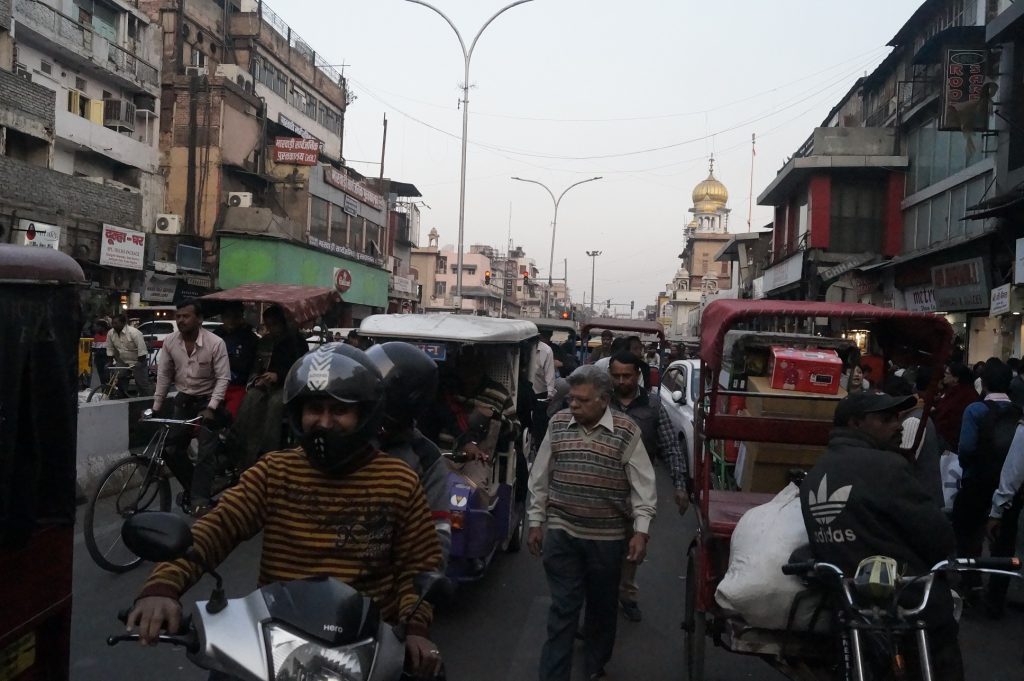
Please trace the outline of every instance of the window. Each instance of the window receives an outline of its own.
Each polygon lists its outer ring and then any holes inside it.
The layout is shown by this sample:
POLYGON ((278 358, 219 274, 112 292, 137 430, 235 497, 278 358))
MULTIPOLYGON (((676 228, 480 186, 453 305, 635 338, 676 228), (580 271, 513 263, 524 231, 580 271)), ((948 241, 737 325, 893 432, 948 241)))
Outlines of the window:
POLYGON ((435 282, 434 289, 434 297, 442 297, 446 295, 447 287, 447 282, 441 281, 435 282))
POLYGON ((366 222, 365 227, 364 252, 369 255, 376 257, 382 256, 382 252, 381 227, 372 223, 366 222))
POLYGON ((349 216, 343 211, 342 207, 332 204, 331 211, 331 231, 330 236, 332 243, 341 246, 347 247, 348 241, 348 220, 349 216))
POLYGON ((438 273, 443 274, 447 274, 447 258, 443 257, 438 257, 436 269, 438 273))
POLYGON ((45 61, 41 61, 40 66, 40 71, 47 75, 52 75, 52 64, 45 61))
POLYGON ((24 64, 16 63, 14 65, 14 73, 18 76, 30 82, 31 82, 32 78, 32 74, 24 64))
POLYGON ((881 250, 884 223, 883 218, 883 207, 885 203, 885 191, 884 184, 863 179, 846 177, 833 182, 831 209, 831 222, 829 250, 842 253, 877 252, 881 250))
POLYGON ((76 77, 75 82, 75 88, 80 91, 84 93, 87 89, 87 82, 84 78, 76 77))
POLYGON ((255 72, 254 76, 257 81, 263 84, 280 97, 285 98, 287 94, 288 79, 284 73, 277 69, 274 65, 264 58, 257 58, 255 65, 255 72))
POLYGON ((127 37, 132 40, 137 40, 139 36, 139 20, 135 15, 129 14, 127 18, 127 37))
POLYGON ((678 384, 677 380, 679 373, 678 369, 665 373, 661 380, 661 385, 671 393, 672 392, 678 389, 678 384))
POLYGON ((315 197, 311 197, 309 235, 313 237, 324 240, 328 240, 328 202, 322 199, 315 197))
POLYGON ((365 218, 354 218, 350 221, 349 248, 358 253, 363 252, 365 222, 365 218))
POLYGON ((103 89, 102 94, 102 99, 104 100, 113 99, 113 97, 111 93, 103 89))
POLYGON ((206 67, 206 55, 193 45, 191 48, 191 58, 190 62, 191 66, 203 68, 206 67))

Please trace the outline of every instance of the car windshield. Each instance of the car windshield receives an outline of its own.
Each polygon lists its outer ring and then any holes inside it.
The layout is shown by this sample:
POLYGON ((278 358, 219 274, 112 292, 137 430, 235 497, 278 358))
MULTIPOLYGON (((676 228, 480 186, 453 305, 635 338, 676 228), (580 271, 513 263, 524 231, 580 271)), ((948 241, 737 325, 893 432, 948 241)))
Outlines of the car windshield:
POLYGON ((700 371, 699 367, 694 367, 692 370, 690 385, 691 398, 694 403, 698 403, 700 396, 701 383, 700 378, 700 371))

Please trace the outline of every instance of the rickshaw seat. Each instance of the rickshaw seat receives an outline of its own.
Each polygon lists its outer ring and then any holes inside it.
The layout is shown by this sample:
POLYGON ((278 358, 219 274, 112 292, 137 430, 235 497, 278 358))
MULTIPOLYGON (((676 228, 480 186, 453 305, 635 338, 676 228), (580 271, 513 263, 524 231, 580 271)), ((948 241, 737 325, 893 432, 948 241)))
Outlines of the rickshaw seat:
POLYGON ((745 492, 721 490, 709 490, 708 518, 712 535, 719 537, 730 537, 740 518, 746 511, 770 501, 774 498, 775 494, 745 492))

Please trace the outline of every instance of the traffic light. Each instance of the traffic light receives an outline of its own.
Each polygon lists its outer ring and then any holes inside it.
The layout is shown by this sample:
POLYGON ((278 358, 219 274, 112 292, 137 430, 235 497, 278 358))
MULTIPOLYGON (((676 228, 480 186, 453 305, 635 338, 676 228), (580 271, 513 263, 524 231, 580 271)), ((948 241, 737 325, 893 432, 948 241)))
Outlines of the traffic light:
POLYGON ((487 270, 489 271, 485 271, 484 276, 485 285, 489 285, 491 281, 492 275, 491 271, 487 270))
POLYGON ((529 272, 527 271, 523 271, 522 274, 523 282, 524 286, 529 285, 530 281, 529 276, 529 272))
POLYGON ((563 311, 561 315, 561 318, 566 320, 570 318, 570 315, 568 311, 563 311))

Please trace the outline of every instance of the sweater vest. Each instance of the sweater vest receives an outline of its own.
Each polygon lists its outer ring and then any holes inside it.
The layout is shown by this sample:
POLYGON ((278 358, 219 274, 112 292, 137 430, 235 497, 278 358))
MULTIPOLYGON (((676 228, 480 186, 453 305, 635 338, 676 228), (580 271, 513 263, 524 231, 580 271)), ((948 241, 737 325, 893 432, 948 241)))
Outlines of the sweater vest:
POLYGON ((548 487, 548 525, 583 539, 615 540, 627 537, 632 516, 630 492, 631 488, 623 459, 626 449, 639 431, 638 426, 626 416, 613 412, 614 428, 612 432, 599 427, 586 436, 580 424, 570 425, 573 417, 566 411, 555 414, 550 423, 551 460, 548 487))

